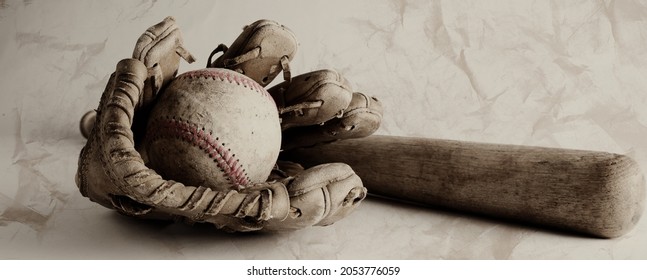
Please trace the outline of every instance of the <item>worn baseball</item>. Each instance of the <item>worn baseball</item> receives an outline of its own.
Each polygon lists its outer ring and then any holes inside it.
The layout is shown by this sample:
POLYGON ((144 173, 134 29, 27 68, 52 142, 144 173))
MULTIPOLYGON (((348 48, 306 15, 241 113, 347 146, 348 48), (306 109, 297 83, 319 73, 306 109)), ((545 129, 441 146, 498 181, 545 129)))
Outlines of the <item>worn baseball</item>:
POLYGON ((175 78, 159 97, 150 114, 144 145, 149 166, 167 180, 173 180, 189 185, 210 187, 215 190, 242 189, 248 184, 266 181, 277 160, 281 142, 281 132, 278 112, 274 101, 264 88, 246 76, 228 69, 208 68, 185 73, 175 78))

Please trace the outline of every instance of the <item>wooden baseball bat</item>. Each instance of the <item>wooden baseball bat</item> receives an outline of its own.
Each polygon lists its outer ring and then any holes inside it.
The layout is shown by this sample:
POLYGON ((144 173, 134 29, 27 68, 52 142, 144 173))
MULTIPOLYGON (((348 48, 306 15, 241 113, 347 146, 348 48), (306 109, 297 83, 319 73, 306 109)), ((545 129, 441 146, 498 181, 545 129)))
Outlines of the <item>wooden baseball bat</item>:
POLYGON ((388 136, 371 136, 366 138, 340 141, 325 145, 286 151, 280 158, 300 163, 306 167, 328 162, 343 162, 349 164, 360 177, 370 194, 433 206, 437 206, 574 231, 599 237, 610 238, 621 236, 634 227, 642 214, 645 197, 645 182, 638 164, 627 156, 603 152, 509 145, 501 145, 444 140, 388 136))

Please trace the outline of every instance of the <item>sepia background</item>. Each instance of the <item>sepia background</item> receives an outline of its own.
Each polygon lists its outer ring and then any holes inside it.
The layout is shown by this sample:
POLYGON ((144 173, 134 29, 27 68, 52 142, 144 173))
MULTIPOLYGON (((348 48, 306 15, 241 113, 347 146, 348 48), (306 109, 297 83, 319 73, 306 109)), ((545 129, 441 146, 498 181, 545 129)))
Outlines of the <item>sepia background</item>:
POLYGON ((74 183, 78 154, 84 143, 77 125, 82 113, 95 108, 109 76, 118 61, 130 56, 137 38, 145 29, 172 14, 183 32, 186 47, 197 58, 197 63, 180 65, 180 72, 204 67, 209 53, 220 43, 231 44, 245 25, 266 17, 289 27, 298 37, 300 48, 291 66, 293 75, 323 68, 337 69, 350 81, 355 90, 376 96, 385 104, 384 122, 377 134, 407 136, 606 151, 631 155, 647 172, 647 4, 643 1, 403 1, 71 1, 24 1, 0 0, 0 215, 0 259, 647 259, 647 217, 625 236, 610 241, 451 211, 420 207, 369 197, 354 214, 332 226, 269 234, 226 234, 207 226, 167 225, 144 223, 125 217, 82 198, 74 183))

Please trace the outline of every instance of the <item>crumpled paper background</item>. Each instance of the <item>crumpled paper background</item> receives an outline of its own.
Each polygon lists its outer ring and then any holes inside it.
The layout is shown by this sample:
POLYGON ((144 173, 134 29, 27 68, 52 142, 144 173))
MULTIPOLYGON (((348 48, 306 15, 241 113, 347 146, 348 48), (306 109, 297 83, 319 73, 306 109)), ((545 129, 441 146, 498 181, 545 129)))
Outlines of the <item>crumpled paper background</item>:
POLYGON ((184 36, 186 46, 199 62, 181 65, 181 72, 204 67, 208 55, 218 43, 230 44, 245 25, 262 18, 273 19, 293 29, 301 45, 291 69, 295 74, 323 68, 335 68, 350 80, 355 89, 378 97, 386 107, 384 122, 377 134, 427 137, 483 142, 599 150, 631 155, 645 168, 647 164, 647 78, 647 3, 634 1, 207 1, 0 1, 0 174, 0 259, 86 258, 223 259, 647 259, 647 221, 645 217, 631 233, 617 239, 603 240, 454 212, 418 207, 371 197, 353 215, 331 226, 284 233, 231 235, 215 231, 212 227, 142 223, 119 215, 80 196, 73 181, 77 158, 84 141, 77 128, 80 115, 95 108, 109 75, 119 60, 130 56, 136 39, 145 29, 169 15, 175 16, 184 36))

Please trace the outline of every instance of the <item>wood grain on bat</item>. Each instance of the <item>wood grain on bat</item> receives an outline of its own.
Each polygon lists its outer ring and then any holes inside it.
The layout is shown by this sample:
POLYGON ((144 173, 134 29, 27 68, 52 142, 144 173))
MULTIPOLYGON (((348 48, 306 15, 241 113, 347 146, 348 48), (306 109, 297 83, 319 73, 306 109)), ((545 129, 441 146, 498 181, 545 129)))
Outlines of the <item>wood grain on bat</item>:
POLYGON ((629 157, 612 153, 522 146, 488 144, 432 139, 385 136, 372 136, 362 139, 339 141, 331 144, 288 151, 282 157, 302 164, 307 167, 322 163, 341 162, 349 164, 362 179, 369 193, 414 202, 455 209, 575 231, 605 238, 617 237, 629 231, 638 221, 643 211, 645 195, 645 182, 639 166, 629 157))

